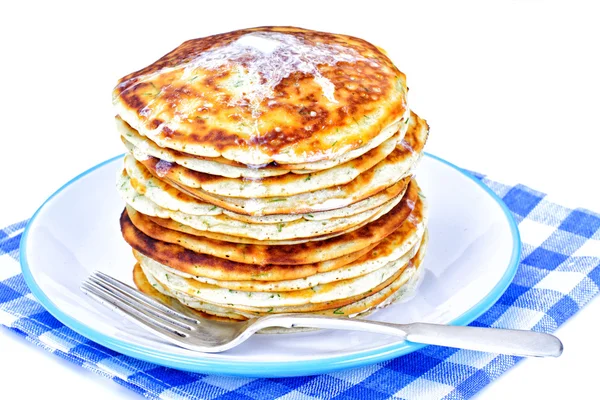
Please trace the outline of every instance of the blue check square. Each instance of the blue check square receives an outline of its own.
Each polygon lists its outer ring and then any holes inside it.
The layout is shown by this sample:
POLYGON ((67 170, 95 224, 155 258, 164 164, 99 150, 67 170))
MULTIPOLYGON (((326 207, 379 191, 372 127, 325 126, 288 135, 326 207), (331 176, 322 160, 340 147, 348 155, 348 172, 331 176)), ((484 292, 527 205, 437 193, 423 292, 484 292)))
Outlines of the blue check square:
POLYGON ((517 185, 507 192, 503 199, 509 209, 514 213, 522 217, 526 217, 538 204, 544 196, 542 193, 536 192, 522 185, 517 185))
POLYGON ((521 262, 524 264, 529 265, 544 269, 550 270, 554 270, 559 265, 569 258, 567 255, 565 255, 539 247, 535 250, 521 262))
POLYGON ((578 210, 573 210, 558 228, 567 231, 576 234, 585 238, 591 238, 600 228, 600 217, 595 215, 578 210))

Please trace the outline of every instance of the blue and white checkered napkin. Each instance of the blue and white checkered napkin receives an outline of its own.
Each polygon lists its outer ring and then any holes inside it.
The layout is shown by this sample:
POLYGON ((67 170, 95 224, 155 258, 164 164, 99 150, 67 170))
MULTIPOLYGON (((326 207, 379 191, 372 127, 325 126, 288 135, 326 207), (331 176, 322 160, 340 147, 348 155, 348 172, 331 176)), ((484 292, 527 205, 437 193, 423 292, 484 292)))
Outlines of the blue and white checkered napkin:
MULTIPOLYGON (((19 241, 26 222, 21 222, 0 230, 0 323, 49 351, 116 381, 129 388, 150 398, 175 399, 218 399, 224 398, 266 399, 285 398, 368 399, 397 398, 416 399, 468 399, 521 359, 516 357, 430 346, 397 359, 357 369, 310 377, 275 379, 258 379, 223 377, 177 371, 124 356, 96 344, 72 331, 53 318, 33 297, 24 282, 18 262, 19 241)), ((478 176, 504 200, 518 222, 523 244, 522 260, 514 280, 508 289, 495 305, 471 325, 477 326, 528 329, 546 332, 552 332, 580 309, 598 293, 600 284, 600 215, 581 209, 572 210, 546 200, 545 195, 520 185, 508 186, 478 176)))

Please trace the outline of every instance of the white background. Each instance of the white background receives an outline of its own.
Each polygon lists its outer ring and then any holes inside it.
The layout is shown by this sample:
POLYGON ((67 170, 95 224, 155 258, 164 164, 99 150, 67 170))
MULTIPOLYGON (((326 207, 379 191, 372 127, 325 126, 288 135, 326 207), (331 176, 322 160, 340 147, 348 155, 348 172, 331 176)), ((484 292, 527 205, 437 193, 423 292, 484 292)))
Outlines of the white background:
MULTIPOLYGON (((255 25, 292 25, 359 36, 386 49, 408 80, 410 106, 431 124, 431 135, 426 150, 463 167, 481 172, 506 183, 522 183, 550 194, 555 201, 600 210, 599 158, 600 146, 600 13, 593 1, 492 1, 400 2, 260 1, 186 2, 168 1, 128 2, 5 2, 0 8, 0 106, 1 114, 0 147, 2 182, 0 193, 0 227, 29 217, 52 192, 79 173, 123 151, 112 121, 111 91, 118 78, 150 63, 188 39, 255 25)), ((565 353, 560 359, 526 360, 481 392, 480 399, 529 398, 588 398, 597 396, 596 363, 600 355, 597 339, 600 303, 597 299, 557 332, 565 345, 565 353)), ((0 397, 81 399, 138 398, 133 392, 40 350, 5 329, 0 330, 0 397)))

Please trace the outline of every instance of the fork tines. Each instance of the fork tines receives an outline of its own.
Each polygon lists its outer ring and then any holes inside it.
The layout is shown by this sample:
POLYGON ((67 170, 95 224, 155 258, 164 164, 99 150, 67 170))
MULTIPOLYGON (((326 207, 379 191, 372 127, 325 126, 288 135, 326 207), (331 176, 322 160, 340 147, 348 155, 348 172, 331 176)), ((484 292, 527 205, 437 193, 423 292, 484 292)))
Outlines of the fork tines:
POLYGON ((164 305, 156 300, 116 279, 96 270, 81 286, 81 290, 95 300, 115 311, 131 319, 143 327, 161 336, 166 339, 181 345, 180 341, 188 336, 195 328, 199 321, 178 312, 164 305))

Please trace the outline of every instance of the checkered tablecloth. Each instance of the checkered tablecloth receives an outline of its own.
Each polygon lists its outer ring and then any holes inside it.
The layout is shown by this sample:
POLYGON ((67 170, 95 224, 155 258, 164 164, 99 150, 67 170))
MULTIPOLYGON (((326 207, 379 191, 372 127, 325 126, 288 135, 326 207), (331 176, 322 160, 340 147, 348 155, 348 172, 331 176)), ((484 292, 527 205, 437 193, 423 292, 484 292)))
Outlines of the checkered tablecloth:
MULTIPOLYGON (((183 372, 140 361, 105 348, 77 334, 52 317, 34 298, 25 284, 18 261, 19 241, 26 222, 22 221, 0 230, 0 323, 48 351, 98 373, 150 398, 177 399, 374 399, 392 398, 415 399, 462 399, 471 397, 519 361, 518 357, 430 346, 397 359, 357 369, 309 377, 273 379, 234 378, 183 372)), ((598 293, 600 284, 600 215, 581 209, 570 209, 547 200, 544 194, 521 185, 509 186, 478 176, 503 199, 519 224, 523 247, 521 262, 513 282, 496 304, 471 325, 510 328, 552 332, 578 311, 598 293)))

